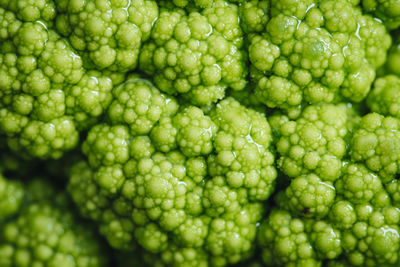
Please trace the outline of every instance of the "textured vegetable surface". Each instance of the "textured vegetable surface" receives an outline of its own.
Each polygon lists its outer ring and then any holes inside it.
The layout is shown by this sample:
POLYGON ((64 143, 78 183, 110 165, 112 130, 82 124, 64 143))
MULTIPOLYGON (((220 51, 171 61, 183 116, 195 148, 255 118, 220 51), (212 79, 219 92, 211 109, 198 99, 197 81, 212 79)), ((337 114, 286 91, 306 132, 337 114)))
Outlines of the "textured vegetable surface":
POLYGON ((400 266, 400 0, 4 0, 0 0, 0 267, 89 267, 124 266, 179 267, 272 266, 297 267, 400 266))

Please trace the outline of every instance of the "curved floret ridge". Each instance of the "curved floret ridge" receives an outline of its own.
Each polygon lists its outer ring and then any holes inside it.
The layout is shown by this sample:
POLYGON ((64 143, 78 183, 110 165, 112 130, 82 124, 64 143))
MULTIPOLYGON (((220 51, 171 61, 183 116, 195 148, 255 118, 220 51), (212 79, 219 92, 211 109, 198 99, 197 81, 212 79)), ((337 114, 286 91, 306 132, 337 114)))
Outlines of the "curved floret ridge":
POLYGON ((141 49, 139 61, 140 69, 154 77, 155 84, 163 91, 170 94, 181 94, 192 104, 204 106, 223 98, 226 87, 230 87, 236 90, 242 90, 246 84, 245 54, 242 49, 242 32, 240 28, 238 7, 219 0, 211 6, 200 12, 188 12, 178 9, 171 10, 165 9, 160 12, 160 16, 153 27, 150 40, 141 49))
POLYGON ((135 69, 137 62, 140 47, 142 42, 148 39, 152 26, 158 15, 158 7, 155 1, 151 0, 128 1, 128 0, 106 2, 91 0, 78 3, 72 0, 56 0, 56 5, 59 12, 63 14, 57 17, 56 25, 58 30, 70 40, 72 46, 81 53, 86 55, 86 57, 94 67, 101 70, 106 69, 115 71, 126 72, 135 69))
POLYGON ((386 58, 386 53, 391 43, 390 37, 381 23, 369 16, 362 14, 359 9, 346 0, 335 1, 331 0, 321 1, 303 0, 294 2, 271 1, 269 21, 265 24, 265 29, 249 38, 250 44, 248 49, 253 80, 258 84, 255 91, 263 103, 272 108, 279 108, 289 112, 303 102, 311 104, 322 102, 335 103, 344 97, 355 102, 361 102, 367 95, 375 76, 375 70, 384 63, 386 58))
POLYGON ((277 144, 277 150, 281 157, 278 159, 278 165, 283 172, 290 177, 294 177, 313 172, 323 181, 334 181, 341 175, 342 159, 345 155, 346 151, 346 143, 344 139, 347 133, 347 115, 346 106, 342 105, 324 104, 307 106, 296 121, 289 121, 281 125, 280 132, 281 136, 277 144))

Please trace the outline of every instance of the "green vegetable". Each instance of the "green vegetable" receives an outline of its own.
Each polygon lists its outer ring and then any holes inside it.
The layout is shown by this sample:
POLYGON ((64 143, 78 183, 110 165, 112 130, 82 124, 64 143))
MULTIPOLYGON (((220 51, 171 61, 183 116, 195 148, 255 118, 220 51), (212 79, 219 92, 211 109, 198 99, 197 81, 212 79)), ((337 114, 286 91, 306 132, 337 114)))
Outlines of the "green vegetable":
POLYGON ((160 267, 325 266, 329 267, 376 266, 400 266, 400 113, 399 0, 107 0, 0 0, 0 267, 35 267, 147 266, 160 267))
POLYGON ((239 23, 239 14, 238 7, 221 0, 217 0, 212 6, 201 11, 186 11, 176 8, 172 9, 166 8, 161 9, 159 19, 155 22, 150 39, 141 49, 139 60, 139 68, 148 74, 154 76, 155 85, 161 90, 169 94, 180 94, 191 103, 197 105, 208 105, 215 102, 224 97, 226 88, 230 87, 236 90, 242 90, 246 84, 246 53, 242 50, 243 36, 239 23))
MULTIPOLYGON (((131 130, 124 124, 109 125, 105 124, 96 125, 89 131, 88 136, 82 147, 84 154, 88 156, 88 163, 82 161, 74 166, 68 186, 69 192, 83 214, 99 223, 101 232, 113 247, 119 249, 134 250, 137 244, 154 253, 160 253, 163 262, 177 266, 210 264, 220 266, 238 262, 249 257, 254 248, 254 240, 258 223, 263 213, 263 201, 267 199, 273 191, 276 171, 273 165, 273 156, 270 151, 271 134, 268 122, 262 114, 242 106, 231 97, 220 102, 207 116, 201 109, 192 106, 182 107, 177 114, 167 112, 155 125, 147 136, 133 135, 131 130)), ((139 81, 130 83, 130 92, 137 94, 143 90, 143 85, 150 86, 148 82, 139 81)))
POLYGON ((90 226, 78 219, 73 212, 69 201, 65 193, 60 193, 50 186, 48 181, 39 179, 31 181, 24 189, 19 182, 5 179, 1 176, 0 185, 0 204, 1 208, 0 223, 0 266, 78 266, 84 267, 95 266, 106 266, 107 258, 97 235, 89 228, 90 226))
MULTIPOLYGON (((303 102, 312 104, 320 102, 337 102, 345 98, 358 103, 365 98, 375 77, 375 70, 385 62, 385 55, 391 43, 390 38, 382 24, 370 17, 362 14, 359 9, 346 0, 336 1, 280 1, 270 0, 269 20, 264 24, 264 30, 258 30, 259 34, 250 36, 249 57, 252 67, 252 76, 258 84, 255 92, 268 107, 283 109, 289 113, 303 102)), ((250 18, 248 25, 253 24, 250 18)))

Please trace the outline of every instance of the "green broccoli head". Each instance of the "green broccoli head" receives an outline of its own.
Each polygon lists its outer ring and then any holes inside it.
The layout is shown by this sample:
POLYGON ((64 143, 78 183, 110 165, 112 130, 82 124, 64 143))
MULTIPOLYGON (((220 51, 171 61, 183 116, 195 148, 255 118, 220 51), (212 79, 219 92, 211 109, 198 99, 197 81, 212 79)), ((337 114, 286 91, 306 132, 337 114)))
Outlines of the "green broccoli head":
POLYGON ((289 208, 292 213, 297 214, 301 216, 315 218, 322 218, 326 216, 330 210, 331 205, 334 203, 336 191, 332 185, 321 181, 319 177, 313 174, 310 174, 297 177, 291 181, 290 185, 286 188, 285 193, 289 208))
MULTIPOLYGON (((267 199, 273 191, 276 171, 273 165, 274 159, 270 150, 271 134, 268 122, 262 114, 242 106, 232 98, 227 98, 221 102, 206 115, 201 109, 193 106, 184 106, 176 113, 165 114, 154 126, 147 135, 140 135, 130 130, 128 123, 111 125, 99 124, 91 128, 81 149, 88 158, 88 162, 82 161, 74 166, 68 185, 68 189, 83 215, 96 221, 101 232, 112 246, 118 249, 134 250, 138 244, 146 250, 159 255, 164 263, 179 266, 210 264, 216 266, 224 266, 230 263, 235 263, 250 257, 254 249, 257 226, 263 215, 263 201, 267 199), (169 135, 172 130, 175 135, 169 135)), ((137 116, 133 124, 143 119, 137 116)), ((141 87, 149 84, 142 82, 141 87)), ((147 86, 146 91, 151 92, 147 86)))
POLYGON ((359 102, 365 98, 375 77, 375 70, 385 62, 386 52, 390 46, 392 40, 383 25, 368 15, 363 15, 360 10, 349 2, 344 0, 338 1, 329 0, 325 1, 276 1, 272 0, 269 13, 270 19, 266 22, 265 29, 260 34, 250 35, 249 57, 251 64, 252 76, 258 84, 255 92, 267 106, 273 108, 279 108, 289 112, 302 103, 335 102, 344 97, 352 101, 359 102))
POLYGON ((237 6, 218 0, 211 6, 199 12, 195 11, 188 12, 175 8, 171 9, 165 8, 161 10, 159 18, 155 23, 151 33, 150 40, 142 47, 139 59, 140 69, 153 77, 155 83, 160 90, 170 94, 180 94, 192 104, 206 106, 224 97, 225 91, 228 86, 236 90, 242 90, 246 84, 246 60, 242 45, 243 34, 239 24, 239 15, 237 6))
POLYGON ((148 39, 154 22, 158 16, 158 7, 155 1, 151 0, 130 1, 126 0, 120 1, 109 1, 105 2, 92 0, 88 1, 56 0, 57 9, 60 13, 56 21, 56 28, 63 35, 69 38, 71 45, 83 55, 88 61, 89 66, 101 70, 106 69, 121 72, 126 72, 132 70, 136 67, 140 47, 142 42, 148 39))

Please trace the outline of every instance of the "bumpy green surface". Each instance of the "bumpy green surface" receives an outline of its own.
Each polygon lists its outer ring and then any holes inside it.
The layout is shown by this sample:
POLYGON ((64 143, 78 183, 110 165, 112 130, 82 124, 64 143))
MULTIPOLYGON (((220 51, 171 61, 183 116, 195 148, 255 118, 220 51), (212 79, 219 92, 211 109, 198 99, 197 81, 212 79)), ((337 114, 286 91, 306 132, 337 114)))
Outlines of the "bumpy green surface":
POLYGON ((323 1, 302 0, 298 1, 280 1, 270 0, 270 11, 266 12, 259 8, 260 13, 270 17, 260 34, 250 36, 249 57, 253 79, 258 82, 256 93, 268 107, 282 109, 290 112, 302 103, 334 102, 344 97, 352 101, 359 102, 365 98, 375 77, 375 70, 385 62, 386 52, 390 46, 391 40, 383 25, 369 16, 363 15, 357 7, 353 7, 351 3, 344 0, 336 1, 331 0, 323 1))
POLYGON ((345 105, 320 104, 308 106, 301 114, 297 120, 285 122, 280 128, 280 138, 277 144, 277 150, 280 155, 278 165, 285 174, 291 177, 296 177, 302 174, 313 172, 324 181, 334 181, 341 175, 342 159, 346 152, 346 143, 344 139, 347 133, 347 111, 345 105))
POLYGON ((158 7, 155 1, 149 0, 139 0, 131 1, 127 0, 117 1, 99 1, 93 0, 87 1, 65 0, 55 0, 57 10, 62 14, 57 17, 56 24, 57 30, 63 35, 69 38, 71 45, 88 59, 89 66, 98 69, 107 69, 115 71, 124 72, 135 69, 137 63, 139 50, 141 43, 149 38, 152 25, 158 16, 158 7))
POLYGON ((181 94, 191 103, 197 105, 208 105, 224 97, 224 92, 228 86, 236 90, 242 90, 246 84, 246 55, 242 49, 243 35, 239 23, 238 7, 219 0, 201 12, 180 10, 175 7, 173 9, 165 8, 160 11, 160 15, 152 30, 150 39, 141 49, 139 61, 141 70, 152 76, 157 87, 164 92, 171 94, 181 94))
POLYGON ((285 189, 286 196, 290 210, 295 214, 299 214, 304 217, 319 218, 323 217, 327 215, 330 209, 330 207, 333 203, 335 198, 335 188, 331 184, 322 182, 319 177, 313 174, 308 175, 300 176, 292 180, 290 185, 285 189))
POLYGON ((395 117, 400 118, 400 77, 395 75, 389 75, 378 78, 375 82, 373 89, 369 95, 367 99, 367 104, 371 111, 379 113, 383 115, 387 115, 395 117))
POLYGON ((87 267, 106 266, 107 258, 97 235, 91 230, 89 226, 79 220, 72 211, 65 194, 57 192, 46 180, 34 180, 24 189, 13 181, 8 181, 2 178, 1 183, 2 193, 6 188, 9 194, 18 189, 17 193, 6 202, 0 197, 1 208, 0 218, 7 218, 13 210, 15 215, 0 224, 0 265, 5 267, 18 266, 52 266, 75 267, 87 267))
POLYGON ((134 136, 127 126, 100 124, 91 129, 86 140, 83 144, 83 151, 88 157, 89 164, 85 162, 78 163, 72 172, 68 187, 73 199, 78 205, 83 215, 95 220, 100 224, 100 230, 112 246, 119 249, 133 250, 138 244, 151 252, 160 254, 162 262, 176 266, 206 266, 210 265, 221 266, 238 262, 249 257, 253 249, 257 226, 263 212, 263 201, 267 199, 273 191, 276 174, 270 149, 271 135, 267 120, 263 115, 242 106, 232 98, 227 98, 219 103, 207 116, 199 108, 192 106, 185 107, 176 114, 164 117, 156 124, 148 136, 134 136), (172 130, 175 134, 169 135, 172 130))
POLYGON ((371 113, 363 117, 359 128, 354 133, 350 145, 350 152, 352 160, 358 162, 364 162, 369 169, 379 174, 383 182, 391 181, 400 171, 399 164, 400 138, 400 133, 398 130, 400 125, 400 121, 393 117, 385 117, 376 113, 371 113))
POLYGON ((61 37, 42 22, 23 22, 17 19, 14 13, 0 8, 0 19, 2 26, 0 37, 2 44, 0 48, 0 132, 8 136, 9 140, 9 146, 15 150, 22 151, 39 158, 60 158, 65 151, 73 149, 78 143, 78 131, 84 130, 96 123, 110 103, 112 98, 111 90, 113 86, 112 77, 96 71, 85 71, 82 59, 71 47, 68 42, 61 37))
POLYGON ((400 0, 362 0, 362 6, 365 11, 371 13, 383 21, 386 27, 390 30, 397 29, 400 25, 400 0))

